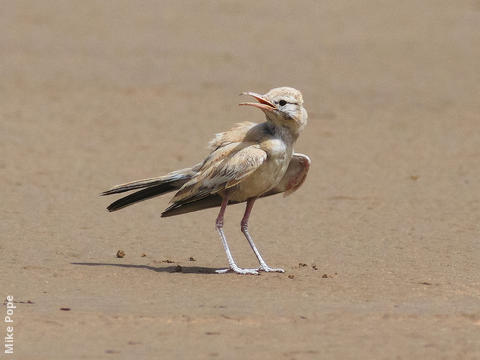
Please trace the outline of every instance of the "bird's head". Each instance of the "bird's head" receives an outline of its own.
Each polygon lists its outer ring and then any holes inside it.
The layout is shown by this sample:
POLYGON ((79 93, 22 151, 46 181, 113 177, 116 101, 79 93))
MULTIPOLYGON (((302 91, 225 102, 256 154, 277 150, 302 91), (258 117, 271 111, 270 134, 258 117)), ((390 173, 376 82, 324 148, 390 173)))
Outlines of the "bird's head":
POLYGON ((298 135, 301 130, 306 126, 308 116, 307 112, 303 106, 303 98, 301 92, 291 87, 282 87, 272 89, 263 95, 252 92, 245 92, 241 95, 249 95, 255 98, 259 102, 245 102, 238 104, 256 107, 262 110, 265 114, 267 119, 276 125, 289 128, 294 134, 298 135))

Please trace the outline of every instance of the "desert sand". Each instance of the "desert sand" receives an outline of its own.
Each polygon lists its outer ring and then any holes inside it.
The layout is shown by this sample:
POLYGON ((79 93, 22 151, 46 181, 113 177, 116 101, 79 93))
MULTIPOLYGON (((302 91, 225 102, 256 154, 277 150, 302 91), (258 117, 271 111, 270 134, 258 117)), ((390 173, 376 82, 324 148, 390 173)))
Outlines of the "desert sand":
MULTIPOLYGON (((480 1, 242 1, 203 2, 189 1, 17 1, 2 2, 0 46, 0 111, 1 243, 0 287, 2 299, 13 295, 14 355, 1 353, 3 359, 479 359, 480 351, 480 1), (245 276, 212 273, 228 264, 214 225, 217 209, 164 219, 159 217, 170 196, 158 198, 110 214, 104 209, 115 197, 104 198, 97 195, 114 184, 158 175, 197 163, 207 154, 206 145, 213 135, 241 121, 264 121, 261 111, 239 107, 241 91, 265 92, 276 86, 291 86, 302 90, 310 120, 295 149, 310 156, 313 164, 304 186, 292 196, 263 199, 256 203, 250 223, 251 233, 269 265, 286 268, 286 273, 245 276), (126 252, 123 258, 115 257, 118 250, 126 252)), ((227 208, 225 230, 239 266, 256 266, 255 258, 239 229, 243 204, 227 208)), ((0 338, 6 336, 6 323, 2 323, 0 338)), ((4 304, 1 319, 8 313, 4 304)))

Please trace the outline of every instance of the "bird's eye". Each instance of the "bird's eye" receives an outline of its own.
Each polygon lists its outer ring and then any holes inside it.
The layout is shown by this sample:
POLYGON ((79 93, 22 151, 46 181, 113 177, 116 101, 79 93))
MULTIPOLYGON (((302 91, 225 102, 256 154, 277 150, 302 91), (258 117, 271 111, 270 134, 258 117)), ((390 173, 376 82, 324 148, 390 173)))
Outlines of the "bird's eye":
POLYGON ((287 102, 284 100, 280 100, 279 103, 280 106, 282 106, 286 105, 287 102))

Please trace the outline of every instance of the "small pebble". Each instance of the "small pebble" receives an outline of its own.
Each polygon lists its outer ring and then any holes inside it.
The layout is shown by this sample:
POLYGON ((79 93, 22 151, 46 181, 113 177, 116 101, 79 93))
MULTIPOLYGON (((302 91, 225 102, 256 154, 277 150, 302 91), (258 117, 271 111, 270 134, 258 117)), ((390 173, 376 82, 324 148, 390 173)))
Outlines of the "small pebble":
POLYGON ((110 354, 117 354, 121 352, 116 350, 112 350, 108 349, 110 350, 105 350, 105 353, 110 354))

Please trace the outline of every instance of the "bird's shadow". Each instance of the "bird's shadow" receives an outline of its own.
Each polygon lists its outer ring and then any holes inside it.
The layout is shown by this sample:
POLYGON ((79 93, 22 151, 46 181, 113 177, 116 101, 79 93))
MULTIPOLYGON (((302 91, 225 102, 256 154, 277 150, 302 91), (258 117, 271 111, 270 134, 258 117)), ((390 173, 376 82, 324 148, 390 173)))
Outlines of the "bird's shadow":
POLYGON ((197 266, 182 266, 178 265, 158 267, 146 265, 124 264, 111 263, 81 262, 73 262, 72 265, 89 266, 113 266, 125 268, 129 268, 144 269, 153 271, 158 272, 175 273, 192 274, 216 274, 216 268, 203 267, 197 266))

